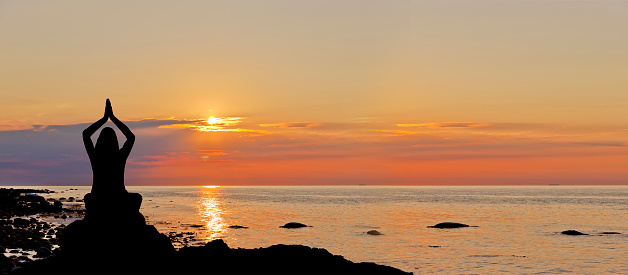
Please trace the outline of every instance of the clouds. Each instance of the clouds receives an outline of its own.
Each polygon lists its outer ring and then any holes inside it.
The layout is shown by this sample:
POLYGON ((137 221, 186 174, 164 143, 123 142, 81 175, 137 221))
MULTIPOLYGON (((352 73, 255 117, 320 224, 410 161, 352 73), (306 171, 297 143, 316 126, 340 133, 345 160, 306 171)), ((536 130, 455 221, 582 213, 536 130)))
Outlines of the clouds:
MULTIPOLYGON (((359 180, 375 184, 427 184, 427 178, 452 184, 465 182, 483 175, 490 178, 515 179, 527 173, 535 174, 539 178, 551 172, 562 177, 577 177, 578 173, 594 174, 617 169, 620 161, 628 161, 628 147, 625 142, 628 132, 621 128, 533 124, 508 124, 477 122, 421 122, 397 123, 378 120, 339 123, 259 121, 251 117, 231 116, 208 119, 146 119, 124 122, 136 133, 137 141, 127 164, 127 181, 130 185, 163 184, 169 185, 186 184, 318 184, 341 183, 350 184, 359 180), (606 166, 593 166, 586 160, 593 158, 603 162, 606 166), (565 168, 568 162, 574 166, 565 168)), ((4 175, 1 184, 87 184, 91 182, 91 172, 81 139, 81 133, 90 123, 65 125, 36 125, 26 129, 15 129, 0 131, 0 172, 4 175)), ((613 180, 626 173, 615 172, 613 180)))
POLYGON ((397 126, 402 127, 414 127, 421 128, 438 129, 461 128, 470 128, 487 127, 492 125, 493 124, 483 123, 478 123, 456 122, 442 122, 440 123, 430 123, 408 124, 397 124, 397 126))
POLYGON ((296 128, 309 128, 321 126, 323 124, 317 123, 299 123, 293 122, 291 123, 279 123, 263 124, 259 124, 260 127, 285 128, 283 129, 296 128))

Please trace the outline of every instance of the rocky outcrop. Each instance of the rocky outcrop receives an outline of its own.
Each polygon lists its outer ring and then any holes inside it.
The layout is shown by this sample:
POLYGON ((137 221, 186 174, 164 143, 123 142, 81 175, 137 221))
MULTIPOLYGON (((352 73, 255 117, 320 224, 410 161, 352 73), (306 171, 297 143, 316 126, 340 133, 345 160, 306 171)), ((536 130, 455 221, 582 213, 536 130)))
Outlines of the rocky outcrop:
POLYGON ((383 235, 382 233, 376 230, 369 230, 371 231, 367 231, 366 234, 371 235, 383 235))
POLYGON ((236 225, 233 225, 229 226, 229 228, 234 229, 248 229, 248 227, 244 226, 236 225))
POLYGON ((139 210, 142 200, 141 195, 134 193, 100 194, 89 193, 85 197, 86 214, 84 219, 73 222, 65 228, 60 242, 63 260, 75 262, 87 270, 95 266, 101 266, 105 263, 114 263, 101 268, 118 268, 125 265, 129 269, 161 271, 166 265, 165 261, 172 257, 176 252, 168 237, 158 232, 154 226, 146 224, 144 217, 140 214, 139 210))
POLYGON ((232 249, 223 241, 218 239, 201 246, 185 247, 167 257, 155 258, 146 258, 139 255, 129 258, 128 252, 120 251, 123 255, 110 251, 106 254, 99 253, 100 258, 91 260, 89 264, 81 263, 80 259, 70 258, 64 253, 57 254, 42 260, 30 263, 11 273, 15 275, 26 274, 163 274, 223 274, 238 275, 261 274, 291 275, 296 274, 307 275, 321 274, 338 275, 342 274, 379 275, 403 275, 412 274, 395 268, 368 262, 354 263, 345 259, 341 256, 331 254, 325 249, 296 245, 274 245, 266 248, 248 249, 232 249))
POLYGON ((0 191, 0 210, 0 219, 8 219, 15 216, 27 216, 42 213, 57 213, 62 211, 62 203, 55 201, 52 204, 41 196, 35 193, 49 193, 52 191, 46 190, 24 189, 9 189, 1 188, 0 191))
POLYGON ((283 228, 287 228, 291 229, 298 228, 309 227, 306 225, 301 223, 295 222, 289 222, 282 226, 279 227, 283 228))
POLYGON ((440 223, 433 226, 427 226, 430 228, 438 228, 442 229, 457 228, 470 227, 469 225, 460 223, 452 222, 442 222, 444 223, 440 223))
POLYGON ((266 248, 250 249, 231 249, 221 240, 215 240, 202 247, 190 247, 182 248, 177 254, 177 261, 181 269, 176 271, 180 274, 195 274, 202 271, 215 274, 229 274, 233 275, 246 274, 340 274, 383 274, 410 274, 394 268, 373 263, 353 263, 338 255, 333 255, 324 249, 297 245, 274 245, 266 248))
POLYGON ((567 231, 562 231, 561 234, 566 235, 589 235, 575 230, 565 230, 567 231))

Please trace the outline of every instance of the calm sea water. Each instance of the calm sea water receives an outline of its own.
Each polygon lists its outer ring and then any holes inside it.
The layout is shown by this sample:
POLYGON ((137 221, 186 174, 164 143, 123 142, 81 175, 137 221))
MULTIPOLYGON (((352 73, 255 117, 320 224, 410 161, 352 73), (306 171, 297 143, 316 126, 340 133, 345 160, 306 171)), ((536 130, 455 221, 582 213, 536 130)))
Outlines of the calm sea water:
MULTIPOLYGON (((126 187, 131 192, 141 193, 144 198, 141 211, 161 233, 187 233, 191 245, 222 237, 231 248, 250 248, 265 247, 275 244, 298 244, 322 248, 356 262, 367 261, 387 265, 420 274, 628 274, 628 187, 579 187, 557 186, 533 187, 385 187, 356 186, 344 187, 126 187), (458 229, 436 229, 426 227, 444 221, 458 222, 478 226, 458 229), (312 227, 297 229, 285 229, 278 227, 292 221, 304 223, 312 227), (589 234, 584 236, 560 235, 561 231, 572 229, 589 234), (376 230, 384 234, 377 236, 365 234, 370 230, 376 230), (230 225, 245 225, 248 229, 230 229, 230 225), (602 232, 618 232, 622 234, 602 234, 602 232)), ((82 197, 91 188, 45 187, 65 193, 50 196, 82 197)))

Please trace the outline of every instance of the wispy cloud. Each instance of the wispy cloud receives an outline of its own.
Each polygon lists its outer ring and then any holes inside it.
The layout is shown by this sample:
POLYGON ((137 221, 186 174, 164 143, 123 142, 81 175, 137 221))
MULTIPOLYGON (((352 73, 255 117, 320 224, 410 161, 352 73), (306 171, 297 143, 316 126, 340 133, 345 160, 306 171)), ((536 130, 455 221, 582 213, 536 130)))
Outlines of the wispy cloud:
POLYGON ((439 122, 435 123, 428 123, 406 124, 396 124, 397 126, 402 127, 413 127, 422 128, 437 129, 460 128, 470 128, 487 127, 493 125, 488 123, 479 123, 459 122, 439 122))
POLYGON ((207 156, 225 156, 229 154, 229 153, 224 150, 196 150, 196 154, 207 156))
POLYGON ((259 124, 260 127, 285 128, 283 129, 292 128, 309 128, 321 126, 323 124, 317 123, 306 123, 292 122, 290 123, 279 123, 263 124, 259 124))

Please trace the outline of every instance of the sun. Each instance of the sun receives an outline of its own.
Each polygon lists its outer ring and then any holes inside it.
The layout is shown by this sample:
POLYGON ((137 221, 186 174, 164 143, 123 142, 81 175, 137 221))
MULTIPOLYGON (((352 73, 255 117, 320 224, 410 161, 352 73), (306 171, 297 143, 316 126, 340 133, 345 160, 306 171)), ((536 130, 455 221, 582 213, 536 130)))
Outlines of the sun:
POLYGON ((215 124, 220 122, 221 120, 218 118, 216 118, 212 116, 208 118, 206 122, 209 124, 215 124))

